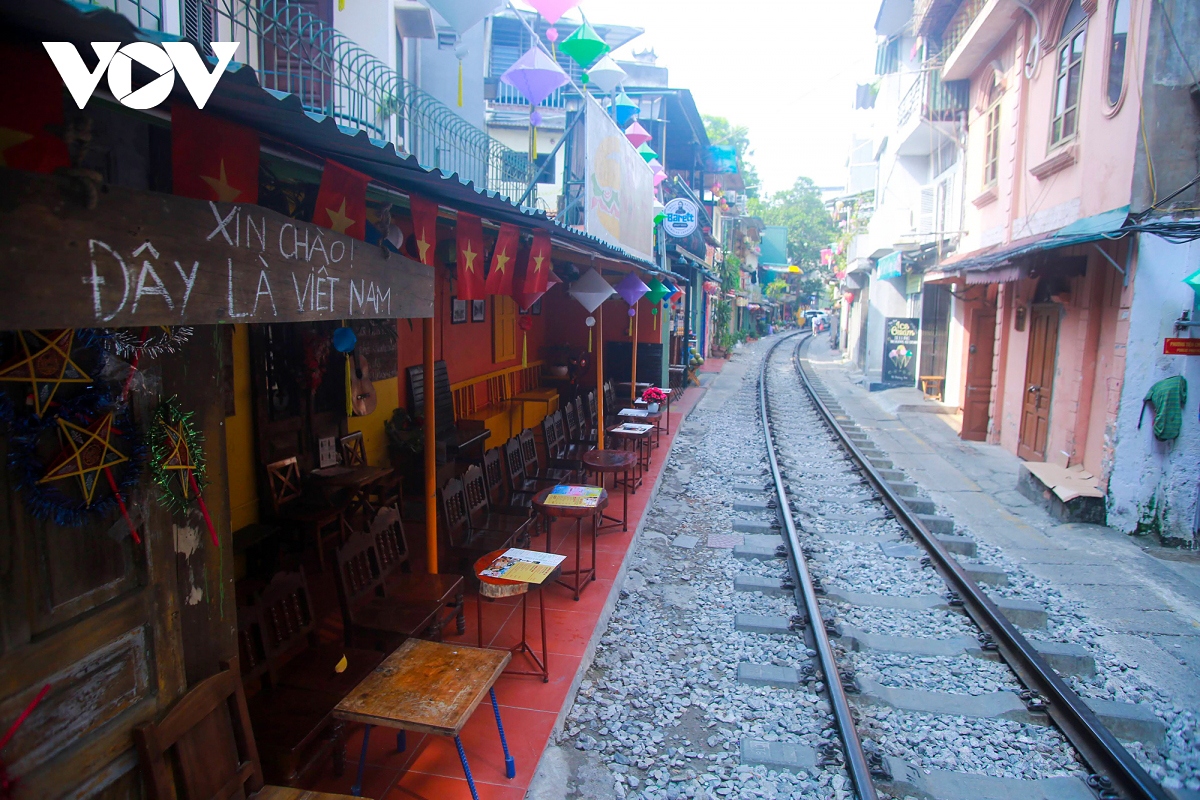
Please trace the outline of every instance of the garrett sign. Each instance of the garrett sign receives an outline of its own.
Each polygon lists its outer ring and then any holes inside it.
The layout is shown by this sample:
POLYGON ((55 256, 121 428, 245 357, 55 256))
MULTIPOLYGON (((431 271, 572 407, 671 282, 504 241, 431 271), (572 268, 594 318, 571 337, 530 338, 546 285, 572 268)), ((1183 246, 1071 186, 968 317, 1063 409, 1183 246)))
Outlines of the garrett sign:
POLYGON ((698 223, 698 209, 695 203, 685 198, 674 198, 666 203, 664 210, 664 218, 663 226, 667 233, 676 238, 682 238, 688 236, 696 230, 698 223))

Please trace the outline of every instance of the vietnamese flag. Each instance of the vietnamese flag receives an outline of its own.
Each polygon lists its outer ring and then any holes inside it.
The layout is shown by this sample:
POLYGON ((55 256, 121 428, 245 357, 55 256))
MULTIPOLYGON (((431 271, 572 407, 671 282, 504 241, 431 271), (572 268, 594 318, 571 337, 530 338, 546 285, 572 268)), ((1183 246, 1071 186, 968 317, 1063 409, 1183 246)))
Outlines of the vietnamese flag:
POLYGON ((516 226, 506 223, 501 225, 495 246, 490 268, 485 287, 486 294, 493 295, 507 295, 511 294, 513 283, 513 273, 519 247, 520 231, 516 226))
POLYGON ((62 80, 43 48, 7 43, 0 46, 0 74, 6 77, 0 84, 0 167, 46 173, 71 165, 67 144, 59 137, 64 124, 62 80))
POLYGON ((173 192, 177 195, 203 200, 226 202, 257 203, 259 178, 259 136, 255 131, 195 109, 183 102, 176 102, 171 108, 172 162, 173 192))
POLYGON ((485 286, 483 276, 484 263, 482 221, 480 217, 460 211, 457 216, 456 235, 456 248, 457 298, 463 300, 482 300, 485 296, 485 286))
POLYGON ((366 225, 366 192, 370 177, 331 160, 326 160, 319 189, 317 194, 313 218, 314 223, 360 240, 365 239, 366 225))
POLYGON ((549 231, 536 231, 533 236, 533 243, 529 253, 522 293, 529 295, 539 295, 547 291, 549 284, 549 274, 552 266, 551 255, 552 248, 549 231))
POLYGON ((432 266, 437 242, 437 231, 438 203, 410 194, 410 205, 413 224, 413 239, 418 251, 418 260, 425 265, 432 266))

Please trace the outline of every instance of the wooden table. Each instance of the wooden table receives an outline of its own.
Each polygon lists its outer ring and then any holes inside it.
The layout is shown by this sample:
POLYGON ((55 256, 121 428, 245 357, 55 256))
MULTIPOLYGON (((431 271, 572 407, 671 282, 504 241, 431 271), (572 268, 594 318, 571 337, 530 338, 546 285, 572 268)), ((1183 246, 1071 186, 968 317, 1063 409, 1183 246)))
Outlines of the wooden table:
MULTIPOLYGON (((669 388, 661 389, 666 397, 665 403, 666 427, 666 431, 669 436, 670 430, 670 418, 671 402, 673 394, 673 390, 669 388)), ((637 408, 642 408, 649 405, 646 401, 639 399, 633 404, 637 408)))
MULTIPOLYGON (((541 676, 544 682, 548 682, 548 642, 546 628, 546 611, 542 589, 543 585, 486 576, 481 573, 509 548, 500 548, 476 560, 473 569, 480 583, 477 601, 477 615, 478 647, 483 648, 483 632, 482 603, 485 598, 491 600, 503 597, 521 595, 522 619, 521 639, 518 644, 506 649, 513 654, 525 654, 538 668, 532 671, 508 670, 506 674, 541 676), (527 605, 530 588, 536 588, 539 596, 542 650, 540 659, 528 644, 526 634, 527 605)), ((547 580, 555 579, 560 571, 556 569, 547 580)))
POLYGON ((655 428, 652 421, 645 419, 631 424, 643 424, 649 426, 644 432, 634 432, 623 428, 624 423, 620 426, 614 426, 607 429, 606 434, 613 442, 620 442, 623 448, 628 447, 636 451, 637 461, 637 469, 633 483, 633 488, 640 484, 644 473, 650 467, 650 458, 655 428))
POLYGON ((621 410, 618 415, 623 421, 644 424, 650 424, 655 426, 653 441, 653 446, 658 447, 661 443, 661 439, 664 428, 662 424, 663 414, 662 410, 652 412, 645 408, 637 406, 636 404, 647 405, 643 401, 638 400, 634 407, 621 410))
POLYGON ((544 502, 555 487, 548 487, 538 493, 532 500, 533 508, 546 519, 546 552, 552 552, 552 523, 555 518, 575 519, 576 552, 575 569, 571 571, 562 571, 563 576, 574 576, 574 586, 560 579, 555 582, 574 591, 574 600, 579 601, 581 589, 586 587, 587 583, 596 579, 596 558, 597 518, 601 516, 608 503, 607 491, 602 488, 598 503, 595 507, 580 507, 548 505, 544 502), (581 562, 582 520, 589 517, 592 521, 591 567, 584 569, 581 562))
POLYGON ((376 725, 397 729, 397 752, 406 749, 405 732, 409 730, 453 737, 472 796, 478 800, 478 795, 459 734, 486 694, 490 696, 504 754, 507 778, 515 778, 515 763, 508 749, 493 685, 513 657, 508 651, 494 650, 408 639, 343 699, 332 711, 336 719, 365 724, 360 758, 352 794, 360 797, 371 729, 376 725))
POLYGON ((329 502, 333 503, 333 495, 340 490, 349 490, 353 493, 361 494, 371 487, 393 478, 393 467, 363 466, 335 466, 314 470, 310 474, 316 481, 329 502))
MULTIPOLYGON (((619 520, 623 531, 627 531, 628 514, 629 470, 637 465, 637 457, 635 453, 624 450, 605 450, 591 449, 582 456, 585 472, 597 474, 599 486, 604 486, 604 474, 614 474, 614 489, 618 481, 616 475, 623 472, 625 477, 622 487, 623 493, 623 517, 619 520)), ((602 519, 608 519, 614 524, 619 521, 614 517, 602 515, 602 519)))

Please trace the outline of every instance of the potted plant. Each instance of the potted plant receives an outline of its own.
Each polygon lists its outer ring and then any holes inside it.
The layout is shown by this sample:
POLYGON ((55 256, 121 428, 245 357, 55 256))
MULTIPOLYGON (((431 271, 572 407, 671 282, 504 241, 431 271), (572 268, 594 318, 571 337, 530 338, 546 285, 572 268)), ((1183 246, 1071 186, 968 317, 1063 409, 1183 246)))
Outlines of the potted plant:
POLYGON ((388 451, 393 465, 408 482, 417 481, 409 485, 418 485, 423 479, 424 424, 422 420, 411 415, 404 408, 397 408, 390 419, 385 421, 384 426, 388 442, 388 451))
POLYGON ((644 391, 641 399, 647 403, 647 410, 651 413, 657 413, 660 408, 660 404, 666 401, 667 396, 660 388, 654 387, 650 387, 644 391))

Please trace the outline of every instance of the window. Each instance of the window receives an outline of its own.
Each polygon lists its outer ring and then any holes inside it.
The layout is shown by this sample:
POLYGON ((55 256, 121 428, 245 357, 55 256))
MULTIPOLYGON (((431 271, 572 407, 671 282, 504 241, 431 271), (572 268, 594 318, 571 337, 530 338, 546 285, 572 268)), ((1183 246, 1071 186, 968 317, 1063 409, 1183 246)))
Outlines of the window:
POLYGON ((984 163, 984 184, 985 188, 994 186, 997 182, 998 174, 1000 126, 1000 102, 997 98, 992 104, 987 112, 984 163))
POLYGON ((900 42, 899 37, 886 39, 878 44, 875 74, 879 75, 892 74, 899 71, 900 55, 900 42))
POLYGON ((1112 6, 1112 25, 1109 44, 1106 95, 1109 105, 1116 106, 1121 98, 1124 82, 1124 71, 1127 43, 1130 26, 1130 0, 1115 0, 1112 6))
POLYGON ((1073 137, 1077 133, 1080 90, 1087 13, 1083 10, 1081 0, 1073 0, 1065 19, 1057 51, 1051 145, 1056 145, 1073 137))
POLYGON ((493 363, 498 364, 515 359, 517 355, 516 327, 517 309, 515 301, 510 297, 503 295, 494 295, 493 300, 493 363))

